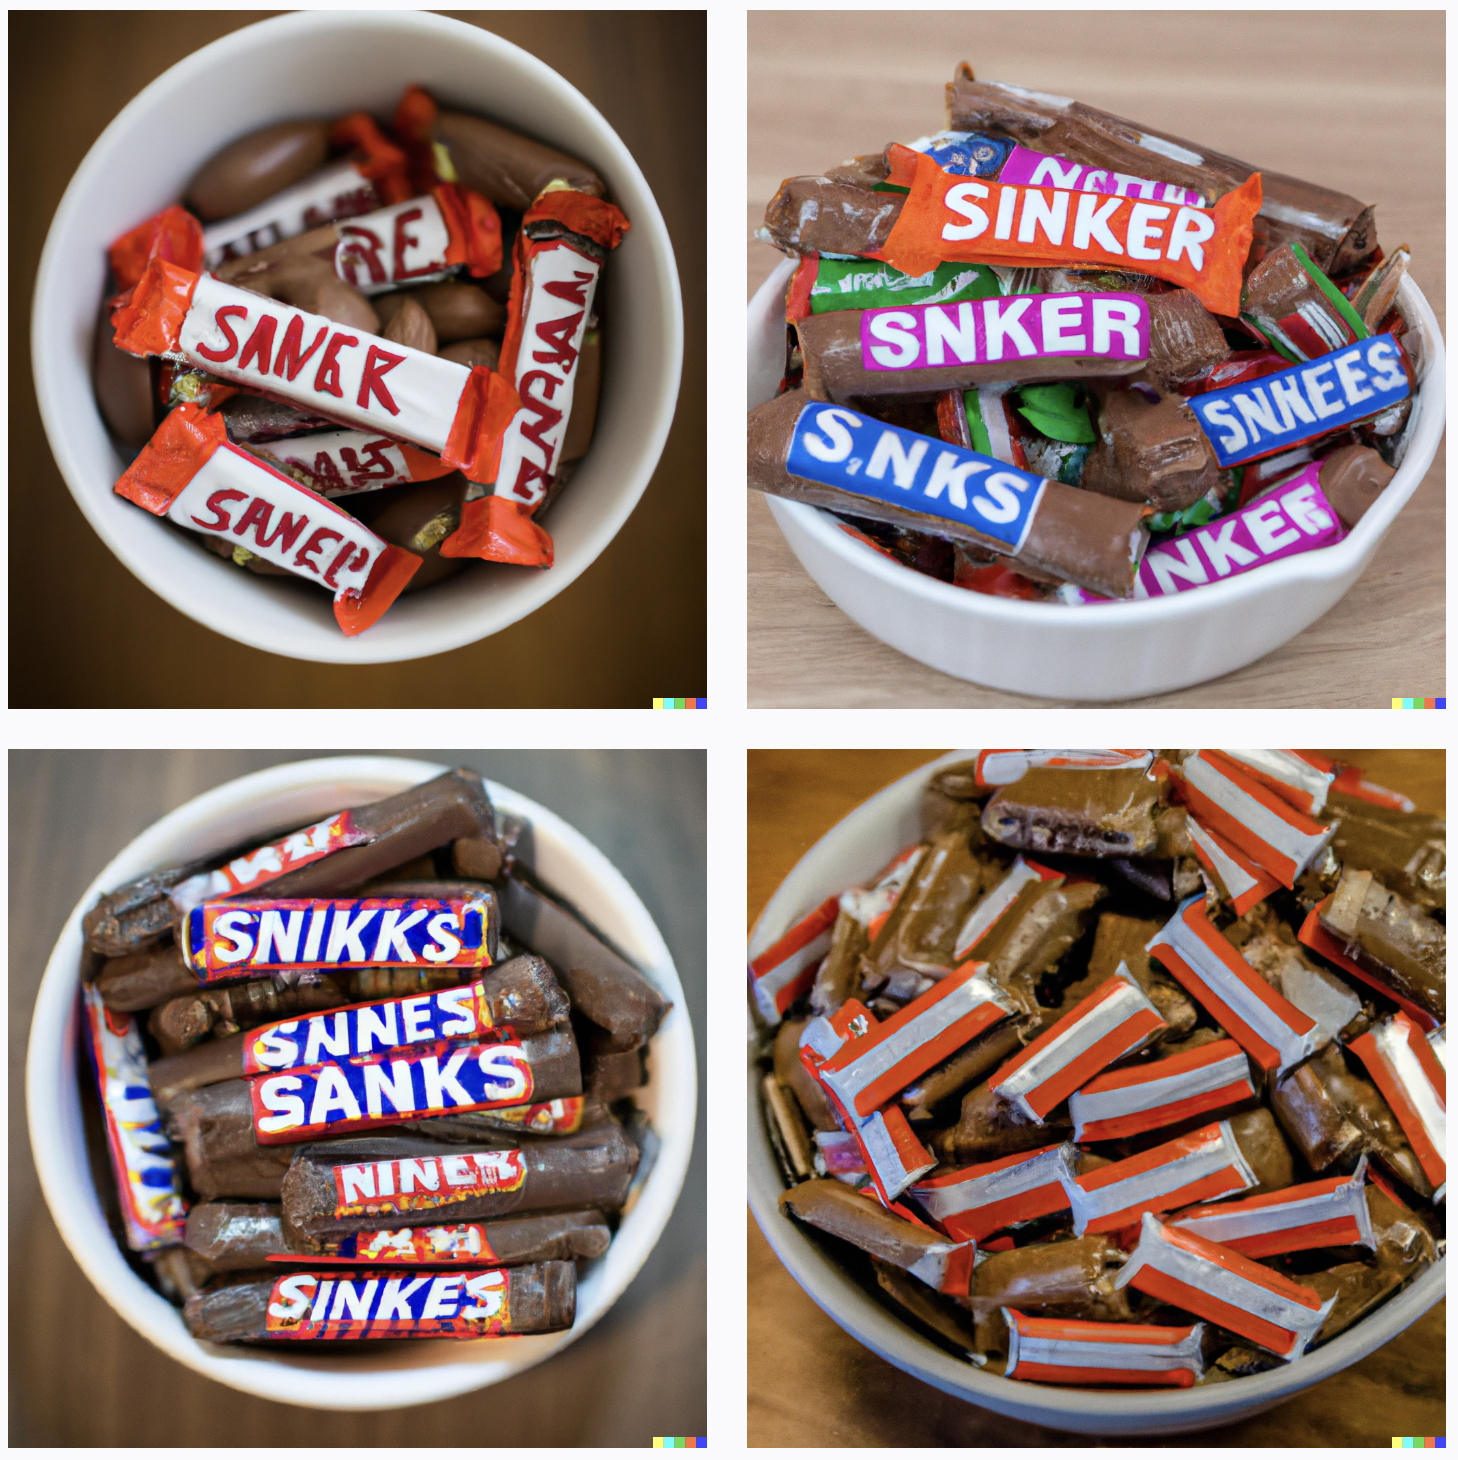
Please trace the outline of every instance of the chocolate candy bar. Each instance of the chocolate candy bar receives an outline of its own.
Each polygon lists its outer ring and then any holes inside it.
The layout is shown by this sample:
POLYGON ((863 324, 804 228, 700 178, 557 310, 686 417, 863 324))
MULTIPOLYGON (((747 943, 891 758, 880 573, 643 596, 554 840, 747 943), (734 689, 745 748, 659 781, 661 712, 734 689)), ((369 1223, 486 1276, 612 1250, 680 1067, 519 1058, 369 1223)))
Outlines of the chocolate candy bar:
POLYGON ((512 1334, 555 1332, 570 1328, 575 1318, 576 1270, 570 1262, 551 1262, 523 1267, 414 1276, 374 1270, 353 1274, 294 1272, 260 1280, 243 1278, 188 1299, 183 1318, 193 1338, 211 1342, 269 1342, 277 1340, 432 1338, 474 1339, 512 1334))
POLYGON ((1005 1377, 1053 1384, 1192 1387, 1203 1375, 1202 1347, 1205 1333, 1204 1323, 1188 1327, 1101 1323, 1055 1318, 1034 1318, 1011 1309, 1003 1309, 1009 1333, 1009 1355, 1005 1377))
POLYGON ((867 260, 823 257, 813 253, 802 258, 786 292, 786 322, 797 323, 807 315, 934 303, 945 304, 1000 297, 1005 291, 991 266, 942 264, 926 276, 909 276, 887 265, 867 260))
POLYGON ((766 209, 764 228, 769 241, 785 251, 801 255, 816 253, 849 256, 877 255, 888 240, 905 201, 903 197, 822 176, 786 178, 766 209))
POLYGON ((274 1202, 207 1201, 193 1206, 189 1211, 184 1240, 188 1248, 202 1257, 218 1272, 257 1269, 272 1256, 288 1252, 281 1224, 281 1208, 274 1202))
MULTIPOLYGON (((1340 818, 1330 848, 1343 867, 1373 871, 1382 884, 1427 910, 1446 907, 1445 825, 1442 818, 1379 804, 1346 792, 1338 784, 1331 794, 1331 811, 1340 818)), ((1328 466, 1341 455, 1340 451, 1326 460, 1328 466)))
POLYGON ((1009 1338, 1002 1314, 1003 1309, 1100 1321, 1127 1322, 1133 1319, 1128 1296, 1114 1281, 1124 1256, 1105 1236, 1089 1236, 1036 1244, 988 1254, 974 1272, 971 1300, 980 1351, 1006 1352, 1009 1338))
POLYGON ((1315 1021, 1324 1039, 1335 1039, 1344 1033, 1350 1038, 1361 1032, 1369 1020, 1361 1000, 1350 984, 1307 957, 1301 947, 1288 941, 1290 932, 1273 916, 1268 919, 1269 926, 1250 937, 1238 936, 1239 923, 1229 930, 1244 959, 1291 1003, 1315 1021))
POLYGON ((1027 1032, 1025 1019, 1013 1018, 989 1029, 908 1086, 899 1097, 912 1121, 930 1120, 936 1107, 960 1094, 970 1086, 983 1080, 1021 1046, 1027 1032))
POLYGON ((949 832, 933 838, 901 900, 904 905, 893 944, 899 966, 936 977, 950 972, 964 957, 957 945, 972 901, 1002 869, 982 859, 973 850, 966 830, 949 832))
POLYGON ((842 906, 839 910, 831 932, 830 946, 816 973, 810 993, 810 1002, 813 1013, 826 1016, 833 1014, 859 986, 861 957, 868 951, 869 943, 865 926, 842 906))
POLYGON ((1324 458, 1320 465, 1319 480, 1323 494, 1346 528, 1353 528, 1390 483, 1396 471, 1368 446, 1352 445, 1340 447, 1324 458))
POLYGON ((860 963, 865 988, 879 987, 897 966, 900 928, 911 906, 905 899, 905 893, 925 858, 926 848, 917 845, 899 855, 868 890, 855 889, 841 896, 841 906, 864 924, 870 944, 860 963))
POLYGON ((937 1297, 923 1284, 912 1280, 900 1268, 873 1255, 871 1261, 879 1286, 893 1301, 971 1360, 977 1362, 982 1357, 975 1352, 976 1342, 974 1331, 952 1301, 937 1297))
POLYGON ((839 1121, 829 1105, 825 1089, 801 1061, 799 1053, 800 1039, 810 1021, 796 1020, 783 1023, 777 1032, 773 1048, 773 1069, 777 1084, 793 1094, 799 1107, 812 1129, 827 1132, 840 1130, 839 1121))
POLYGON ((1146 502, 1160 511, 1180 511, 1222 485, 1223 478, 1215 455, 1188 402, 1178 396, 1165 396, 1153 404, 1135 390, 1101 391, 1098 419, 1099 439, 1087 458, 1078 483, 1086 490, 1122 500, 1146 502))
MULTIPOLYGON (((285 1014, 306 1014, 348 1003, 349 995, 335 975, 314 970, 276 974, 269 978, 221 988, 196 989, 154 1007, 147 1026, 166 1055, 176 1055, 210 1037, 220 1038, 285 1014)), ((184 969, 191 981, 191 971, 184 969)), ((176 954, 175 944, 169 951, 176 954)))
POLYGON ((147 1060, 134 1019, 107 1010, 95 986, 82 985, 84 1040, 95 1074, 126 1240, 134 1251, 150 1253, 180 1241, 187 1205, 179 1186, 171 1145, 161 1128, 157 1108, 147 1085, 147 1060))
POLYGON ((1438 1203, 1444 1200, 1446 1180, 1446 1075, 1439 1051, 1413 1022, 1400 1012, 1351 1042, 1351 1050, 1360 1058, 1387 1101, 1407 1137, 1438 1203))
POLYGON ((785 1010, 811 988, 819 964, 831 947, 831 934, 839 913, 839 898, 829 898, 793 927, 771 947, 748 965, 750 984, 758 1012, 770 1024, 778 1023, 785 1010))
POLYGON ((506 932, 550 962, 575 1011, 609 1033, 614 1049, 630 1050, 651 1039, 672 1007, 646 977, 607 946, 571 912, 534 887, 514 877, 504 880, 496 890, 506 932))
POLYGON ((910 399, 934 399, 940 391, 994 382, 1122 376, 1137 373, 1150 357, 1150 310, 1142 296, 1119 293, 1053 293, 1015 299, 988 299, 975 303, 910 305, 809 315, 796 326, 804 361, 804 389, 815 400, 844 402, 887 393, 910 399))
POLYGON ((1370 337, 1372 332, 1349 302, 1313 262, 1299 243, 1288 243, 1268 253, 1246 279, 1240 318, 1288 361, 1304 362, 1370 337))
POLYGON ((453 1112, 432 1116, 425 1120, 404 1123, 403 1129, 418 1131, 434 1139, 455 1142, 470 1142, 492 1133, 521 1134, 533 1137, 569 1135, 611 1123, 612 1118, 601 1098, 590 1095, 563 1097, 516 1106, 472 1112, 453 1112))
POLYGON ((990 1163, 954 1170, 922 1181, 911 1188, 911 1196, 948 1235, 959 1240, 981 1240, 997 1232, 1069 1208, 1070 1204, 1065 1185, 1074 1175, 1079 1152, 1069 1143, 1063 1143, 1024 1154, 1015 1154, 990 1163))
POLYGON ((987 834, 1003 844, 1034 852, 1059 852, 1082 856, 1139 856, 1155 848, 1156 823, 1161 810, 1160 787, 1137 768, 1115 770, 1034 768, 1012 785, 1001 788, 985 806, 982 825, 987 834))
POLYGON ((1002 554, 1035 571, 1049 573, 1114 597, 1131 592, 1135 567, 1146 540, 1142 508, 1036 478, 984 456, 868 419, 842 407, 813 405, 801 391, 791 391, 757 407, 749 415, 749 485, 774 495, 926 531, 1002 554))
POLYGON ((906 1271, 937 1291, 966 1295, 972 1268, 973 1243, 950 1241, 932 1229, 886 1209, 873 1198, 862 1196, 839 1181, 818 1179, 801 1183, 780 1194, 779 1207, 785 1213, 853 1244, 867 1252, 906 1271))
POLYGON ((1323 1302, 1319 1294, 1253 1261, 1230 1248, 1160 1222, 1151 1212, 1143 1216, 1138 1245, 1114 1281, 1119 1288, 1130 1286, 1230 1329, 1289 1361, 1299 1357, 1306 1350, 1332 1308, 1334 1299, 1323 1302))
POLYGON ((190 1185, 201 1199, 238 1198, 277 1200, 294 1150, 289 1147, 265 1147, 258 1144, 253 1129, 251 1104, 246 1081, 236 1079, 180 1092, 163 1105, 164 1124, 168 1134, 184 1148, 190 1185))
POLYGON ((997 1096, 985 1081, 968 1092, 963 1098, 957 1125, 933 1138, 933 1147, 944 1161, 987 1163, 1007 1155, 1032 1151, 1071 1137, 1072 1125, 1056 1112, 1040 1124, 1027 1114, 1014 1102, 997 1096))
POLYGON ((1021 781, 1032 769, 1125 769, 1148 770, 1154 759, 1153 752, 1146 750, 984 750, 979 752, 973 768, 977 787, 999 787, 1021 781))
MULTIPOLYGON (((1118 179, 1122 175, 1153 179, 1163 187, 1182 187, 1210 201, 1247 181, 1258 169, 1141 124, 1133 123, 1081 103, 995 82, 978 82, 964 62, 947 89, 949 120, 953 129, 1003 134, 1040 153, 1054 153, 1118 179)), ((1298 240, 1327 273, 1339 277, 1360 267, 1378 247, 1372 209, 1346 195, 1280 174, 1262 172, 1262 202, 1255 221, 1256 237, 1268 250, 1289 239, 1298 240)))
MULTIPOLYGON (((173 943, 108 959, 102 967, 95 984, 107 1008, 117 1012, 134 1012, 151 1008, 165 999, 197 989, 196 978, 182 958, 181 951, 173 943)), ((161 927, 170 925, 171 909, 163 896, 137 909, 121 909, 117 903, 133 889, 124 889, 100 900, 87 918, 96 920, 88 941, 94 950, 100 942, 109 949, 145 936, 163 914, 167 920, 161 927)))
POLYGON ((323 431, 260 444, 257 452, 282 467, 304 472, 317 484, 313 490, 330 499, 381 489, 409 482, 434 480, 449 474, 453 469, 441 459, 390 436, 354 430, 323 431))
MULTIPOLYGON (((771 1073, 765 1076, 761 1087, 765 1104, 768 1130, 787 1178, 792 1181, 808 1179, 817 1169, 816 1153, 797 1105, 788 1092, 771 1073)), ((852 1152, 857 1169, 864 1173, 866 1165, 852 1136, 837 1133, 853 1148, 852 1152)))
POLYGON ((1242 915, 1261 902, 1281 884, 1277 879, 1216 833, 1200 824, 1197 818, 1189 818, 1188 833, 1197 858, 1212 882, 1216 896, 1227 902, 1238 915, 1242 915))
POLYGON ((298 1147, 283 1184, 284 1218, 307 1239, 330 1239, 381 1226, 383 1221, 412 1225, 495 1217, 519 1211, 567 1210, 589 1206, 612 1211, 621 1206, 638 1161, 638 1149, 616 1125, 555 1141, 530 1143, 515 1149, 464 1149, 442 1154, 434 1143, 418 1142, 419 1155, 370 1159, 370 1151, 399 1149, 392 1145, 376 1146, 379 1137, 298 1147))

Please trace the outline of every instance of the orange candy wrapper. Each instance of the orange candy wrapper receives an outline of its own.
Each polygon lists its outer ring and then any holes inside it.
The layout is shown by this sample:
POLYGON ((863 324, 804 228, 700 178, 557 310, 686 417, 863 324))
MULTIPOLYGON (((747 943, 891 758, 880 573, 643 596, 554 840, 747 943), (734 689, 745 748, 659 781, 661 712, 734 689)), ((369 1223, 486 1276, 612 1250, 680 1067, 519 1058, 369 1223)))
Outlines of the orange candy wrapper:
POLYGON ((486 496, 466 502, 463 507, 460 527, 441 543, 440 555, 447 558, 474 558, 526 567, 552 567, 554 553, 553 539, 525 510, 501 497, 486 496))
POLYGON ((1115 196, 1009 185, 947 173, 929 156, 893 146, 890 181, 911 189, 887 242, 876 256, 910 276, 928 273, 943 261, 1030 266, 1055 263, 1107 267, 1144 273, 1191 290, 1211 312, 1229 317, 1239 316, 1243 269, 1253 240, 1253 221, 1262 201, 1261 176, 1256 174, 1208 209, 1115 196))

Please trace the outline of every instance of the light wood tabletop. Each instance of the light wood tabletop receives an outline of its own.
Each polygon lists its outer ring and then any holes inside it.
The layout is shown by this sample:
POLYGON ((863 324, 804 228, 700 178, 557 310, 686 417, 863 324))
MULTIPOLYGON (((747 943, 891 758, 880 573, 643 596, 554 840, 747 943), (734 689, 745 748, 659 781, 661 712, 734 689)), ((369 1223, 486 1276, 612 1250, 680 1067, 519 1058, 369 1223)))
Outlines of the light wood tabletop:
MULTIPOLYGON (((748 32, 748 285, 752 295, 783 255, 751 237, 782 178, 809 173, 945 126, 943 89, 958 61, 968 60, 978 75, 1078 99, 1276 171, 1328 185, 1374 203, 1383 247, 1410 244, 1413 274, 1445 330, 1445 32, 1442 12, 1090 12, 899 12, 885 21, 870 13, 750 12, 748 32)), ((1270 655, 1221 679, 1139 701, 1147 705, 1388 707, 1392 696, 1445 694, 1445 456, 1442 449, 1358 583, 1328 614, 1270 655)), ((1040 706, 1054 702, 983 688, 928 668, 878 641, 838 610, 789 551, 760 492, 750 491, 748 507, 748 700, 752 706, 1040 706)))
POLYGON ((704 1116, 706 961, 706 770, 699 751, 398 751, 399 756, 468 767, 539 802, 574 826, 614 864, 642 899, 667 943, 681 980, 698 1053, 699 1091, 694 1149, 686 1181, 664 1233, 625 1293, 593 1329, 549 1361, 496 1386, 434 1404, 374 1413, 340 1413, 273 1403, 227 1388, 175 1363, 126 1324, 94 1289, 63 1243, 40 1191, 27 1134, 24 1075, 32 1008, 50 950, 75 902, 109 859, 160 816, 206 790, 269 765, 350 751, 13 751, 10 758, 9 1021, 10 1444, 14 1447, 342 1447, 651 1446, 654 1435, 704 1434, 707 1421, 706 1134, 704 1116))
MULTIPOLYGON (((947 1395, 902 1372, 848 1335, 802 1290, 775 1256, 751 1215, 748 1220, 748 1433, 750 1446, 1037 1446, 1060 1447, 1169 1444, 1168 1440, 1073 1435, 1007 1418, 947 1395)), ((1262 1415, 1177 1440, 1210 1447, 1263 1446, 1388 1447, 1393 1433, 1438 1435, 1445 1432, 1445 1304, 1439 1304, 1400 1336, 1361 1361, 1262 1415)), ((751 927, 774 892, 809 847, 850 811, 887 785, 943 753, 935 750, 758 750, 748 752, 748 922, 751 927)), ((1369 779, 1410 795, 1420 810, 1443 814, 1446 797, 1445 754, 1441 751, 1327 750, 1326 754, 1363 766, 1369 779)))

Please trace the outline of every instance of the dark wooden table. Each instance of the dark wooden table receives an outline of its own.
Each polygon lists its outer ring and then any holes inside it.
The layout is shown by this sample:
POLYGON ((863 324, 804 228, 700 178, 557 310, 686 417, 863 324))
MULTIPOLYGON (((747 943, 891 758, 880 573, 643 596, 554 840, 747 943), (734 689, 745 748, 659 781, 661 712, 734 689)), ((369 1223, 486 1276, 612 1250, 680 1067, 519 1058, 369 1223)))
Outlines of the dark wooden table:
POLYGON ((614 127, 641 168, 664 216, 679 264, 686 329, 679 407, 660 464, 633 515, 597 561, 564 592, 521 622, 474 645, 419 661, 367 666, 321 665, 266 654, 212 633, 169 606, 134 578, 91 529, 64 484, 42 429, 32 383, 27 316, 41 250, 60 197, 87 150, 126 103, 169 66, 219 37, 273 13, 172 10, 30 12, 11 16, 11 290, 9 462, 12 483, 10 703, 21 707, 412 706, 652 707, 653 697, 706 695, 704 556, 706 536, 703 217, 705 205, 705 12, 443 12, 497 33, 540 58, 584 93, 614 127))
POLYGON ((322 751, 12 752, 10 762, 9 1030, 10 1444, 17 1447, 651 1446, 653 1436, 706 1432, 705 951, 705 758, 699 751, 399 751, 400 755, 472 767, 563 815, 611 860, 640 895, 668 944, 681 978, 697 1045, 700 1080, 695 1144, 687 1181, 667 1227, 638 1277, 598 1325, 558 1356, 510 1381, 451 1400, 406 1410, 350 1414, 283 1406, 237 1392, 177 1365, 126 1325, 93 1289, 61 1242, 39 1189, 26 1130, 23 1071, 31 1013, 41 974, 66 915, 87 884, 122 846, 169 810, 208 788, 271 764, 339 752, 322 751))
MULTIPOLYGON (((1076 1435, 1010 1419, 947 1395, 902 1372, 858 1343, 826 1316, 781 1265, 750 1215, 748 1222, 748 1434, 750 1446, 1035 1446, 1046 1447, 1167 1446, 1170 1439, 1129 1439, 1076 1435)), ((1360 1446, 1388 1448, 1393 1434, 1445 1434, 1445 1304, 1440 1304, 1390 1344, 1273 1410, 1237 1423, 1171 1441, 1208 1447, 1360 1446)), ((881 788, 942 753, 937 751, 765 751, 748 753, 748 912, 751 926, 777 887, 809 847, 835 823, 881 788)), ((1442 812, 1446 804, 1444 751, 1327 751, 1363 765, 1371 779, 1410 795, 1422 810, 1442 812)))

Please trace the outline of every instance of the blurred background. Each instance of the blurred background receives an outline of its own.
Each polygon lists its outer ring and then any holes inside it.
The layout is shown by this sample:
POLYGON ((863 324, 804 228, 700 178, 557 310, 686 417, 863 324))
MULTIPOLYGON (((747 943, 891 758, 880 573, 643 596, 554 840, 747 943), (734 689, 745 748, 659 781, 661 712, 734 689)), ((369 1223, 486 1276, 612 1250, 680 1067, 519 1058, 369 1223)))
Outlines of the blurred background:
MULTIPOLYGON (((830 25, 822 12, 750 11, 748 23, 748 294, 752 295, 784 255, 751 237, 781 182, 945 127, 944 87, 964 59, 979 77, 1067 96, 1268 169, 1347 192, 1377 206, 1378 235, 1388 253, 1405 241, 1413 251, 1410 273, 1445 327, 1445 15, 1440 11, 1247 10, 1087 11, 858 12, 855 25, 830 25)), ((1139 702, 1150 705, 1342 705, 1388 708, 1392 695, 1444 695, 1445 570, 1444 453, 1443 447, 1359 582, 1330 612, 1273 654, 1224 678, 1139 702)), ((758 706, 1036 706, 1047 702, 961 682, 907 658, 872 637, 839 611, 802 568, 775 526, 762 493, 749 492, 748 703, 758 706)))
POLYGON ((488 30, 534 54, 582 92, 618 133, 643 172, 667 224, 678 262, 684 313, 684 365, 677 413, 659 466, 633 515, 597 561, 570 587, 532 615, 485 641, 425 660, 367 666, 323 666, 255 651, 198 625, 157 598, 123 567, 83 518, 54 463, 36 406, 29 356, 29 305, 45 236, 69 179, 97 137, 130 99, 174 63, 221 36, 278 12, 19 12, 10 19, 11 101, 18 139, 11 155, 10 478, 12 482, 10 704, 17 707, 140 706, 652 706, 653 696, 706 694, 704 560, 705 539, 704 274, 700 261, 705 199, 705 12, 441 12, 488 30), (206 701, 180 665, 208 665, 206 701))
POLYGON ((108 860, 158 818, 203 791, 272 764, 356 752, 344 751, 16 751, 10 755, 9 1022, 10 1445, 21 1446, 427 1447, 432 1446, 651 1446, 654 1435, 703 1435, 706 1429, 705 898, 705 759, 702 751, 562 751, 401 750, 390 754, 474 769, 557 812, 611 860, 643 901, 665 939, 682 982, 696 1044, 699 1090, 694 1150, 683 1190, 663 1236, 626 1292, 595 1327, 552 1360, 501 1384, 437 1404, 381 1413, 333 1413, 271 1403, 214 1383, 172 1361, 122 1321, 85 1278, 54 1228, 32 1164, 25 1112, 24 1065, 32 1008, 50 950, 75 902, 108 860))
MULTIPOLYGON (((926 1446, 1167 1447, 1168 1438, 1079 1436, 1010 1419, 954 1398, 897 1369, 840 1329, 801 1288, 778 1261, 751 1214, 748 1218, 748 1433, 750 1446, 926 1446)), ((1389 1446, 1392 1432, 1440 1434, 1446 1429, 1445 1303, 1440 1303, 1400 1336, 1364 1359, 1263 1415, 1187 1437, 1200 1446, 1389 1446)), ((932 750, 750 750, 748 754, 748 928, 807 849, 848 813, 889 784, 947 752, 932 750)), ((1446 752, 1421 750, 1328 750, 1320 753, 1362 766, 1368 779, 1410 796, 1419 811, 1442 815, 1446 807, 1446 752)))

